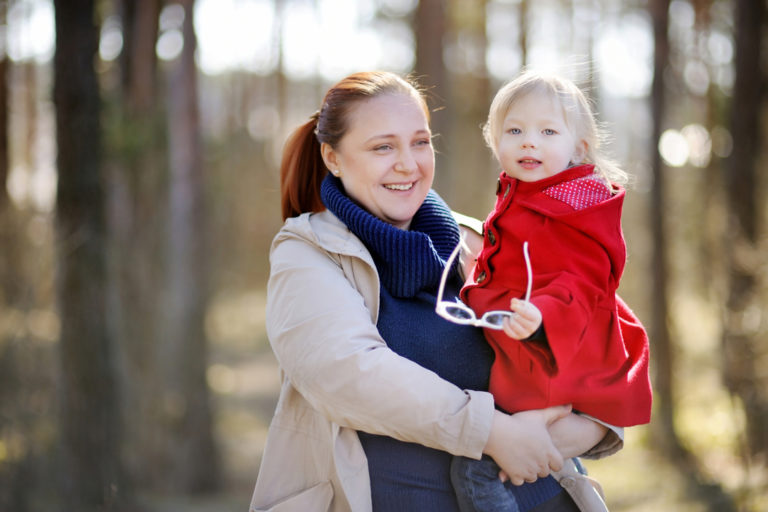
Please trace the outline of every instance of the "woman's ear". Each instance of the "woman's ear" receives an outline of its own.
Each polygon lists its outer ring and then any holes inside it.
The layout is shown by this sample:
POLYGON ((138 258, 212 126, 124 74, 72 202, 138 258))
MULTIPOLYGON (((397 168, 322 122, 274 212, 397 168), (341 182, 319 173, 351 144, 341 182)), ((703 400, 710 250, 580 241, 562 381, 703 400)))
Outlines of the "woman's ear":
POLYGON ((337 172, 340 167, 338 155, 334 149, 332 148, 330 144, 323 142, 325 143, 321 143, 321 154, 323 159, 326 166, 332 173, 335 171, 337 172))

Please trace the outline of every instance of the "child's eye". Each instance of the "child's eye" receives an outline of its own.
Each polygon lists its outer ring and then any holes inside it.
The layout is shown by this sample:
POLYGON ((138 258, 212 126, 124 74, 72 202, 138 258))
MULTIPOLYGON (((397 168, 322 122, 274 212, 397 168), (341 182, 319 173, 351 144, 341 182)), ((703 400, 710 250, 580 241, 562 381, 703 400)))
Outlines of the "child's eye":
POLYGON ((513 128, 515 127, 508 129, 507 132, 514 135, 522 133, 520 132, 522 131, 518 128, 513 128))
POLYGON ((548 129, 544 129, 543 132, 546 135, 555 135, 557 132, 555 130, 547 128, 548 129))

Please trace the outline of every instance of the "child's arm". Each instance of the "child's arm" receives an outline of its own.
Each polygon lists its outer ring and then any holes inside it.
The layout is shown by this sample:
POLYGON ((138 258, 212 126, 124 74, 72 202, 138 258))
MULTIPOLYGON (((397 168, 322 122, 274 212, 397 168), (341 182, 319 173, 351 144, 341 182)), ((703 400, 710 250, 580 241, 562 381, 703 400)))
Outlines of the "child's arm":
POLYGON ((563 458, 568 458, 581 456, 589 451, 604 439, 609 430, 605 425, 598 423, 578 414, 572 413, 556 421, 549 425, 548 430, 555 445, 560 452, 563 458))

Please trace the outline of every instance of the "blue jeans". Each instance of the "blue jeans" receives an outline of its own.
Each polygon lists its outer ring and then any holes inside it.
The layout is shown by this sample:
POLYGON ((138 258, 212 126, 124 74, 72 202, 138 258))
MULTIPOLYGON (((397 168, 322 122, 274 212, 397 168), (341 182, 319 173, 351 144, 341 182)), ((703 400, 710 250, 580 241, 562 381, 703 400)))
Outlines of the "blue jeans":
POLYGON ((490 456, 484 455, 480 461, 463 457, 454 457, 451 467, 451 478, 461 512, 536 512, 555 511, 560 512, 573 511, 578 512, 576 505, 553 477, 538 479, 535 483, 516 486, 509 482, 501 482, 498 476, 500 468, 490 456))

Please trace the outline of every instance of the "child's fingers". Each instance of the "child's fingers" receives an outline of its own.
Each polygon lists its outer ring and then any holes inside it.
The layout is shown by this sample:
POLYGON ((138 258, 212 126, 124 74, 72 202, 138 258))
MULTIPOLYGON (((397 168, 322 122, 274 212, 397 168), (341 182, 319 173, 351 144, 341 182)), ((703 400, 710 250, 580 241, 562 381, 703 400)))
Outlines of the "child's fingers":
POLYGON ((534 328, 538 328, 538 325, 541 321, 541 312, 535 305, 530 302, 517 299, 512 299, 510 303, 510 309, 516 313, 516 317, 520 318, 522 323, 529 322, 536 324, 534 328))
POLYGON ((503 329, 507 336, 517 339, 523 339, 527 338, 537 330, 541 324, 542 320, 540 312, 536 306, 529 302, 518 299, 512 299, 510 303, 510 309, 515 313, 512 317, 506 319, 503 325, 503 329))
POLYGON ((535 331, 535 327, 532 330, 530 322, 522 323, 516 313, 514 317, 505 319, 503 325, 503 329, 506 335, 515 339, 524 339, 531 335, 535 331))
POLYGON ((530 311, 536 307, 530 302, 522 300, 518 298, 513 298, 510 302, 510 307, 515 311, 519 311, 523 312, 526 311, 530 311))

